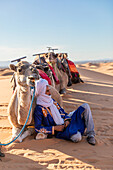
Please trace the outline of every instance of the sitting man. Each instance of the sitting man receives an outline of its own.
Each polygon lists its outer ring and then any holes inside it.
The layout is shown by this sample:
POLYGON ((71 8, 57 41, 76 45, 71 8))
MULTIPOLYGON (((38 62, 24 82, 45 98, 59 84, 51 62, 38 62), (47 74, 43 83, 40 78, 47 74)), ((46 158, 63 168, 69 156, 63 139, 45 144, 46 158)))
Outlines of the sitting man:
POLYGON ((47 81, 43 79, 40 79, 36 82, 35 87, 36 85, 36 90, 35 94, 37 98, 36 101, 37 104, 35 108, 34 115, 35 126, 35 130, 38 134, 37 133, 36 139, 42 139, 38 136, 41 135, 45 138, 48 136, 55 135, 57 138, 70 140, 74 142, 77 142, 81 140, 85 130, 86 128, 87 140, 89 144, 95 145, 96 143, 94 136, 95 136, 93 119, 89 105, 85 103, 81 105, 78 109, 74 111, 69 113, 69 114, 65 112, 63 108, 61 108, 59 104, 54 100, 51 97, 51 95, 48 83, 47 81))

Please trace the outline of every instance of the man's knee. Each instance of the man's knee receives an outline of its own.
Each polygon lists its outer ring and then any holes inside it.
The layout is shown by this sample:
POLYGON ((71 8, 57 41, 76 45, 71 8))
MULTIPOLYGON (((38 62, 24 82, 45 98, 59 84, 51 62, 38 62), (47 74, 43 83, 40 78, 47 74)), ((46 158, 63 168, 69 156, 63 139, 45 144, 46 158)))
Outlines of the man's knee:
POLYGON ((89 104, 85 103, 81 105, 81 106, 85 108, 86 111, 90 111, 90 108, 89 104))
POLYGON ((82 137, 80 132, 77 132, 77 134, 72 135, 70 139, 74 142, 78 142, 82 140, 82 137))
POLYGON ((89 104, 85 103, 80 106, 84 107, 86 109, 90 109, 90 108, 89 104))

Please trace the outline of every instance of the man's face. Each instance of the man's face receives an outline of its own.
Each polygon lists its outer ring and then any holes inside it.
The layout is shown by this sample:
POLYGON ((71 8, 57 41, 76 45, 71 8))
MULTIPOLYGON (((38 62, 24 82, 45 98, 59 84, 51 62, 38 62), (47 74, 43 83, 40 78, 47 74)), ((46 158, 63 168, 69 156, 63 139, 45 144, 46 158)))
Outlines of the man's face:
POLYGON ((50 96, 51 95, 50 88, 49 86, 46 86, 46 90, 45 94, 46 94, 50 96))

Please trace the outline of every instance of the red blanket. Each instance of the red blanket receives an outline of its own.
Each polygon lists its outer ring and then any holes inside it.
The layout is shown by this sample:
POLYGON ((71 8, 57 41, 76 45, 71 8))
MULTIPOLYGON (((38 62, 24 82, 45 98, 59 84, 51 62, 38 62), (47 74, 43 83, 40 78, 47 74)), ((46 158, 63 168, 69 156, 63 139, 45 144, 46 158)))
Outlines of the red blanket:
POLYGON ((54 79, 57 85, 58 84, 60 83, 58 78, 52 66, 48 64, 50 69, 51 69, 54 79))
POLYGON ((51 84, 51 80, 43 70, 37 69, 39 73, 42 78, 47 80, 49 84, 50 86, 51 84))

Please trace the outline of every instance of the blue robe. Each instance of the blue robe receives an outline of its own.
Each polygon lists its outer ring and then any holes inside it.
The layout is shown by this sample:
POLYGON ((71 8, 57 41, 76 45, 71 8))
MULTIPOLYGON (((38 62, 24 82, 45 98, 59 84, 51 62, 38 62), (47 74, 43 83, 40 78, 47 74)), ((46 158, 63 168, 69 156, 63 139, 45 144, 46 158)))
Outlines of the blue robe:
MULTIPOLYGON (((61 132, 55 132, 55 136, 58 138, 65 139, 69 140, 72 135, 77 133, 77 131, 81 132, 82 136, 83 135, 85 128, 85 122, 83 117, 82 114, 83 113, 85 109, 81 106, 76 110, 75 111, 71 117, 71 118, 67 115, 69 114, 65 112, 63 108, 61 108, 59 104, 55 101, 53 99, 53 102, 56 106, 60 113, 62 118, 63 118, 65 122, 65 120, 70 120, 70 124, 61 132)), ((52 134, 52 126, 55 126, 56 124, 53 119, 50 109, 42 106, 40 105, 36 105, 34 113, 35 129, 36 132, 42 132, 46 134, 52 134)))

